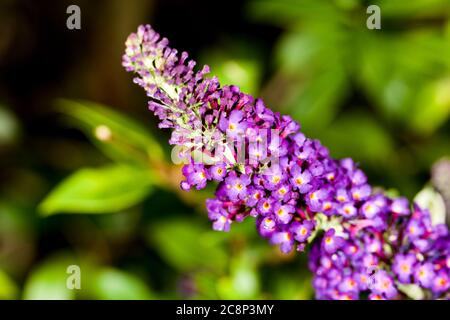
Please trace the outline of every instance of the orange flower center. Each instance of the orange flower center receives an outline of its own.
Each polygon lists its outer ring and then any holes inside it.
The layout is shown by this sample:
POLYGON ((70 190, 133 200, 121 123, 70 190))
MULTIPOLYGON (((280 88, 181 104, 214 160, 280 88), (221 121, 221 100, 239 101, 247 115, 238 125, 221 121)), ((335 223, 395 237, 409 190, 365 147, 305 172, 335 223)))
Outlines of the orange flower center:
POLYGON ((409 265, 405 264, 402 264, 401 266, 401 270, 406 273, 407 272, 411 271, 410 270, 410 269, 409 265))
POLYGON ((331 203, 328 202, 324 204, 323 208, 324 210, 328 210, 332 208, 332 207, 331 203))

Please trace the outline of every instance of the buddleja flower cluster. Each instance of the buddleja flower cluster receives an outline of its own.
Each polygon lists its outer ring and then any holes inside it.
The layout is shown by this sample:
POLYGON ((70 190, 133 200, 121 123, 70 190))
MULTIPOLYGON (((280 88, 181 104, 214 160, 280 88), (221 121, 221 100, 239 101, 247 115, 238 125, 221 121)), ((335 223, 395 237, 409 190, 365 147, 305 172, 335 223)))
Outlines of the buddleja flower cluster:
POLYGON ((417 286, 424 294, 424 298, 448 298, 450 285, 450 235, 446 225, 432 225, 429 212, 416 206, 412 208, 405 198, 392 199, 382 193, 373 191, 363 171, 350 159, 336 160, 330 157, 329 152, 319 141, 308 138, 300 131, 300 125, 290 117, 274 112, 265 106, 263 101, 241 92, 237 86, 221 86, 215 77, 205 77, 209 70, 207 66, 194 73, 195 64, 184 51, 180 56, 177 51, 168 47, 168 39, 162 38, 149 26, 141 26, 127 40, 123 64, 126 69, 135 73, 135 82, 144 88, 150 98, 149 107, 160 119, 159 127, 173 129, 170 144, 175 145, 175 157, 185 163, 182 170, 185 180, 181 182, 181 189, 203 189, 210 180, 218 182, 215 198, 207 200, 206 205, 214 230, 228 231, 233 222, 239 222, 249 216, 254 217, 259 234, 286 253, 296 250, 303 251, 311 241, 310 268, 314 274, 314 285, 318 299, 392 299, 404 297, 402 291, 405 286, 417 286))

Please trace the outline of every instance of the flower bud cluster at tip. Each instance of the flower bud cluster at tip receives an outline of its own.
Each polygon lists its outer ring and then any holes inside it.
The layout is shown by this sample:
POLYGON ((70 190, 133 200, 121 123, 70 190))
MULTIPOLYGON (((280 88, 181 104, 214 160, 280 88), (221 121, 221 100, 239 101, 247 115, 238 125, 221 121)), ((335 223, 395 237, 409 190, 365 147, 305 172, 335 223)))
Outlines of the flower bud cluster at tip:
POLYGON ((411 211, 409 202, 404 198, 392 199, 381 193, 374 193, 363 171, 350 159, 334 160, 321 142, 306 137, 300 130, 300 125, 290 117, 274 112, 265 106, 263 101, 243 93, 235 86, 221 86, 216 78, 205 78, 210 68, 206 66, 198 72, 194 72, 195 63, 183 52, 179 57, 176 50, 169 48, 167 39, 162 38, 149 26, 142 26, 127 39, 123 64, 126 70, 136 73, 135 82, 144 88, 150 98, 149 107, 161 120, 160 127, 173 129, 170 143, 182 147, 180 154, 189 160, 182 170, 185 180, 181 182, 181 189, 203 189, 210 180, 218 181, 216 197, 205 202, 214 230, 228 231, 233 222, 239 222, 249 216, 255 217, 258 233, 286 253, 294 249, 302 251, 318 231, 317 218, 318 213, 340 221, 340 231, 330 228, 315 240, 310 255, 310 267, 314 274, 314 285, 317 297, 325 299, 356 299, 366 295, 370 298, 390 299, 400 296, 398 284, 414 284, 426 290, 435 298, 447 295, 450 285, 449 234, 446 225, 432 226, 429 212, 416 206, 411 211), (239 146, 227 143, 230 139, 241 142, 248 157, 239 160, 239 146), (208 163, 196 161, 195 153, 213 160, 208 163))

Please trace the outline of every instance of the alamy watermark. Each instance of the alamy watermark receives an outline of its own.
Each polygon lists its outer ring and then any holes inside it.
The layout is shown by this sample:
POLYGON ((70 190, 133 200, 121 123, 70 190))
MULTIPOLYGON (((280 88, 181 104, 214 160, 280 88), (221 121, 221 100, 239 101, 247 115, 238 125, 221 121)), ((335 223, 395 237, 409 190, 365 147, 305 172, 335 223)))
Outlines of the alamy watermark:
POLYGON ((377 29, 377 30, 381 29, 381 8, 377 5, 371 5, 367 7, 366 13, 371 15, 367 18, 366 23, 366 25, 369 30, 372 30, 377 29))
POLYGON ((81 288, 81 270, 79 266, 77 265, 69 265, 66 270, 66 273, 70 275, 66 278, 66 285, 67 289, 73 290, 75 289, 80 290, 81 288))
POLYGON ((280 151, 284 147, 281 145, 283 140, 279 130, 273 129, 253 129, 238 134, 228 131, 224 134, 218 130, 207 132, 190 137, 191 130, 179 133, 182 138, 172 150, 171 159, 174 164, 202 164, 206 165, 225 164, 232 166, 246 165, 266 167, 273 167, 279 164, 280 155, 280 151))
POLYGON ((81 10, 79 6, 77 5, 71 5, 67 7, 66 12, 67 14, 71 14, 67 17, 66 23, 66 27, 70 30, 80 30, 81 28, 81 10))

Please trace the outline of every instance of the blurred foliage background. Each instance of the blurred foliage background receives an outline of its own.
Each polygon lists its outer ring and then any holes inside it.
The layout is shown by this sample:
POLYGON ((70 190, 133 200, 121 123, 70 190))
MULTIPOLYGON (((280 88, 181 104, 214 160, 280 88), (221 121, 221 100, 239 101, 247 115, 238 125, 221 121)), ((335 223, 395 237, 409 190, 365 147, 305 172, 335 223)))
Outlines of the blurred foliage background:
POLYGON ((425 186, 418 198, 432 203, 442 217, 449 200, 450 169, 446 157, 450 155, 450 0, 263 0, 211 2, 180 0, 39 1, 1 0, 0 9, 0 299, 162 299, 166 298, 237 299, 243 298, 308 299, 313 297, 306 255, 282 255, 258 236, 251 220, 235 226, 229 234, 211 231, 204 209, 204 199, 212 194, 213 187, 205 191, 184 193, 178 190, 180 171, 169 160, 168 133, 157 130, 155 120, 147 110, 145 93, 133 83, 120 64, 126 36, 142 23, 150 23, 178 49, 188 51, 200 64, 207 63, 223 84, 237 84, 245 91, 264 98, 271 108, 295 117, 308 135, 322 140, 335 157, 353 157, 368 174, 372 183, 413 198, 425 186), (82 15, 82 30, 68 30, 66 8, 71 4, 80 5, 82 15), (381 6, 381 30, 368 30, 366 8, 370 3, 381 6), (76 264, 81 267, 81 290, 66 289, 67 267, 76 264), (430 181, 432 166, 439 177, 430 181))

